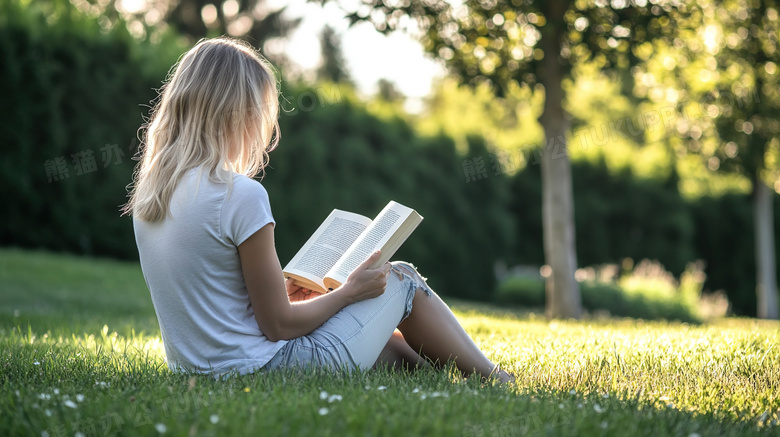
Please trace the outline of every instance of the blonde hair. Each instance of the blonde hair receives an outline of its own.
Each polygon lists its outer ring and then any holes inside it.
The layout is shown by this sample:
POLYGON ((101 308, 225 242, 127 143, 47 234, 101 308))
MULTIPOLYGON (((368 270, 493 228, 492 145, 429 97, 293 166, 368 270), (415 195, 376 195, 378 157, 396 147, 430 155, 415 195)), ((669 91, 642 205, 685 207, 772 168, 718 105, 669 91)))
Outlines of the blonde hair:
POLYGON ((170 214, 169 202, 179 181, 188 170, 198 167, 208 171, 210 180, 227 183, 232 188, 232 172, 253 177, 262 172, 268 161, 268 152, 277 146, 279 139, 278 110, 278 89, 272 66, 249 45, 238 40, 221 37, 201 41, 186 53, 173 68, 157 99, 143 137, 140 162, 135 169, 128 202, 122 209, 124 213, 149 222, 161 221, 170 214))

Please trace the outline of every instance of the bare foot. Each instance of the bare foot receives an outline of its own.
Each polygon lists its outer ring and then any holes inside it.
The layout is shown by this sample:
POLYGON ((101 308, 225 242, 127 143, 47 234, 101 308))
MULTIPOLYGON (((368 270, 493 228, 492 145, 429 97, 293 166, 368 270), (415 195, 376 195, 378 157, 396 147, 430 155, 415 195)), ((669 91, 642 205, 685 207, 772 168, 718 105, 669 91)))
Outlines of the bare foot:
POLYGON ((498 368, 498 372, 497 376, 501 384, 514 384, 516 381, 516 377, 512 374, 500 368, 498 368))
POLYGON ((498 381, 501 385, 508 384, 514 384, 517 378, 512 374, 502 369, 497 363, 493 368, 493 369, 488 376, 482 378, 484 382, 493 379, 498 381))

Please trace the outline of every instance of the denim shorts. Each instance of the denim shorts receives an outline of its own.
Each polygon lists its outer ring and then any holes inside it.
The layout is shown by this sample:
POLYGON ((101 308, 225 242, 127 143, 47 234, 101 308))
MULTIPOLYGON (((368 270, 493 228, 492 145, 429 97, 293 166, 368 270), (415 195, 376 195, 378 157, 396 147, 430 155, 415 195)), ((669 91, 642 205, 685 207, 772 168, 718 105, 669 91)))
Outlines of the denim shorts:
POLYGON ((424 290, 428 297, 434 293, 412 264, 394 260, 385 291, 381 296, 351 304, 341 310, 310 334, 289 340, 262 369, 271 369, 297 367, 312 367, 351 371, 358 368, 367 369, 372 367, 397 326, 411 313, 413 300, 418 289, 424 290))

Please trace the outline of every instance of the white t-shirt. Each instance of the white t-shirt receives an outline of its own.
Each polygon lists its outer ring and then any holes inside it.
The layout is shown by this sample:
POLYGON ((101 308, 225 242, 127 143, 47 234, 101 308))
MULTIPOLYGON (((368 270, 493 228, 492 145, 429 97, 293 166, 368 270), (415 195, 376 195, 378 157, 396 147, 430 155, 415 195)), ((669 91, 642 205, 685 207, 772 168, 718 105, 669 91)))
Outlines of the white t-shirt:
POLYGON ((247 373, 264 366, 287 341, 272 342, 263 335, 255 319, 243 277, 237 246, 268 223, 275 224, 266 190, 258 181, 234 173, 232 190, 228 197, 228 185, 210 181, 206 170, 199 176, 199 169, 191 169, 180 181, 170 201, 171 216, 160 222, 150 223, 134 218, 133 223, 142 269, 159 322, 168 365, 171 370, 184 370, 192 372, 222 374, 232 371, 247 373))

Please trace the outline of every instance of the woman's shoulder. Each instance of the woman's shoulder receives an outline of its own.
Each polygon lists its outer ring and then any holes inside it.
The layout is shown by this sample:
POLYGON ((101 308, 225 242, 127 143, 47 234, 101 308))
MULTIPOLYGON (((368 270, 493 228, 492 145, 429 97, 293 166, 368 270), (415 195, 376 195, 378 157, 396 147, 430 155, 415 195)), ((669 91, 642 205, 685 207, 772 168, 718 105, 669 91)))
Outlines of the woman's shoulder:
POLYGON ((229 189, 227 198, 229 202, 240 204, 246 202, 256 202, 269 203, 269 196, 264 186, 257 180, 242 174, 237 174, 233 174, 232 188, 229 189))
POLYGON ((264 186, 257 180, 246 175, 226 170, 214 172, 202 167, 198 167, 188 170, 185 174, 181 185, 189 188, 183 191, 189 191, 193 189, 197 192, 205 190, 207 194, 204 198, 210 198, 213 196, 221 197, 224 202, 229 203, 240 203, 246 201, 256 201, 259 199, 267 202, 268 194, 264 186))
POLYGON ((225 234, 235 245, 239 245, 260 228, 269 223, 275 223, 272 212, 268 194, 260 182, 244 175, 234 174, 232 184, 224 201, 222 209, 222 223, 224 224, 225 234))
POLYGON ((233 181, 234 189, 241 190, 249 192, 267 194, 266 190, 259 180, 250 177, 242 174, 234 173, 233 176, 233 181))

